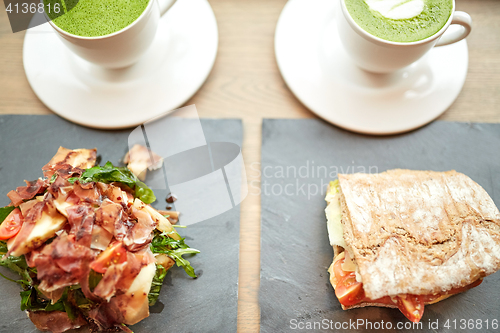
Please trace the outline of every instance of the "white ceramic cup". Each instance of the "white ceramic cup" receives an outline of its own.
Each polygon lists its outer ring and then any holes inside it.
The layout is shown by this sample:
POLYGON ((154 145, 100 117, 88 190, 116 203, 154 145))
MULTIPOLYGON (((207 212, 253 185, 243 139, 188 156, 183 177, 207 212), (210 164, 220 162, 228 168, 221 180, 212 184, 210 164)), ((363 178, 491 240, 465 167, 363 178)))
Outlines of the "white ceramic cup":
POLYGON ((154 38, 157 30, 160 18, 174 4, 176 0, 150 0, 143 13, 132 23, 121 30, 107 35, 95 37, 85 37, 71 34, 63 30, 49 20, 49 22, 56 31, 63 43, 74 53, 84 59, 94 64, 107 68, 114 69, 126 67, 131 65, 138 61, 142 54, 147 50, 154 38))
POLYGON ((338 0, 340 4, 340 14, 338 10, 337 20, 339 36, 346 50, 355 63, 361 68, 370 72, 379 73, 390 73, 398 70, 410 65, 422 57, 432 48, 451 44, 459 41, 467 37, 471 31, 472 24, 472 20, 469 14, 459 11, 455 11, 455 1, 453 0, 453 7, 450 17, 444 26, 437 32, 433 35, 423 40, 407 43, 387 41, 371 34, 362 29, 354 20, 349 13, 344 0, 338 0), (451 24, 459 25, 463 28, 447 31, 451 24))

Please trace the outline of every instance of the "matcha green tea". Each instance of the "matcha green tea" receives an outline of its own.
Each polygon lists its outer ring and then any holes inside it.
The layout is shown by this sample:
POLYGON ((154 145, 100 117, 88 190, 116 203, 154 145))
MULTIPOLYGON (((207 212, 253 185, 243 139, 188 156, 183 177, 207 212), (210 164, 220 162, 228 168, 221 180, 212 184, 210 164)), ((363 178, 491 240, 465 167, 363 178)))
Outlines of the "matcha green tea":
POLYGON ((345 0, 346 6, 350 15, 359 26, 369 33, 375 36, 389 41, 400 42, 413 42, 425 39, 437 33, 446 23, 452 13, 453 5, 453 0, 345 0))
MULTIPOLYGON (((53 22, 61 29, 69 33, 80 36, 89 37, 104 36, 118 31, 126 27, 135 21, 143 12, 147 6, 150 0, 79 0, 76 6, 71 10, 65 14, 54 19, 53 22)), ((46 4, 56 2, 56 0, 44 0, 46 4)))

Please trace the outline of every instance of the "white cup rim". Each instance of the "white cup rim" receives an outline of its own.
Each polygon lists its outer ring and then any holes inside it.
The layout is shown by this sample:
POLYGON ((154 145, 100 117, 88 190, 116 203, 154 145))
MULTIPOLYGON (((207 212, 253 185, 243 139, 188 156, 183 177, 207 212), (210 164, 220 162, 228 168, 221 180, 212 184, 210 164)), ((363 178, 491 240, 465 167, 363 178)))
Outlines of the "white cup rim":
POLYGON ((418 45, 425 44, 439 38, 448 28, 450 26, 453 19, 453 14, 455 11, 455 0, 452 0, 452 4, 453 4, 450 16, 445 24, 441 29, 431 36, 421 40, 412 42, 397 42, 386 40, 371 34, 358 25, 352 17, 349 12, 346 6, 345 1, 347 0, 341 0, 342 11, 344 16, 353 29, 360 35, 364 38, 375 43, 383 45, 391 45, 401 47, 407 46, 408 47, 418 45))
POLYGON ((62 35, 65 36, 82 40, 100 40, 110 38, 122 33, 130 29, 138 23, 148 12, 155 1, 156 0, 149 0, 148 4, 144 10, 138 18, 130 24, 122 29, 112 33, 106 35, 89 37, 90 36, 81 36, 70 33, 62 29, 52 22, 52 20, 46 16, 50 25, 58 32, 62 35))

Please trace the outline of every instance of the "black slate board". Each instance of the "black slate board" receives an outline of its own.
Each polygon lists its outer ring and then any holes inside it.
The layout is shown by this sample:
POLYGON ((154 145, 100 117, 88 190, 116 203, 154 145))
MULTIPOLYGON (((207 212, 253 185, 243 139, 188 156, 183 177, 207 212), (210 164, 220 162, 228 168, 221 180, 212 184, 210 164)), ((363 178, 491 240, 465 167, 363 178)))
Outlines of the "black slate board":
MULTIPOLYGON (((192 225, 179 231, 189 245, 201 251, 198 255, 188 258, 199 277, 195 280, 189 278, 181 268, 175 267, 170 270, 164 283, 158 303, 152 309, 150 317, 131 327, 135 333, 156 332, 236 332, 239 237, 239 206, 231 210, 205 221, 192 225)), ((41 176, 41 168, 55 153, 60 145, 70 148, 97 148, 103 163, 108 160, 116 164, 122 159, 127 149, 127 140, 130 130, 112 131, 102 131, 81 127, 54 116, 1 115, 0 123, 0 206, 6 205, 11 201, 4 195, 10 190, 23 185, 23 179, 33 180, 41 176)), ((0 323, 0 332, 38 332, 28 318, 19 308, 20 304, 19 287, 14 283, 0 278, 0 315, 3 320, 0 323)), ((242 138, 242 124, 240 120, 226 120, 202 119, 201 122, 207 142, 231 142, 241 146, 242 138)), ((158 197, 156 208, 165 209, 165 194, 160 195, 155 191, 158 197)), ((9 274, 7 269, 0 267, 0 273, 9 274)))
POLYGON ((452 169, 465 173, 485 188, 499 207, 500 203, 500 124, 482 124, 435 122, 417 131, 398 136, 376 137, 354 134, 334 127, 319 120, 264 120, 263 125, 261 180, 262 199, 261 280, 260 295, 261 317, 261 332, 269 333, 305 331, 309 332, 352 331, 406 331, 424 332, 469 331, 498 332, 500 328, 491 327, 492 320, 500 321, 500 272, 487 277, 480 286, 434 305, 426 306, 421 328, 397 330, 397 323, 411 324, 398 310, 372 307, 343 311, 330 284, 327 269, 332 262, 333 252, 328 240, 324 210, 326 206, 324 197, 328 181, 335 179, 337 173, 370 172, 380 172, 394 168, 444 171, 452 169), (358 320, 363 320, 358 327, 350 325, 358 320), (437 329, 428 325, 437 321, 437 329), (463 330, 463 318, 468 326, 463 330), (393 329, 386 329, 389 322, 393 329), (449 328, 444 326, 448 320, 449 328))

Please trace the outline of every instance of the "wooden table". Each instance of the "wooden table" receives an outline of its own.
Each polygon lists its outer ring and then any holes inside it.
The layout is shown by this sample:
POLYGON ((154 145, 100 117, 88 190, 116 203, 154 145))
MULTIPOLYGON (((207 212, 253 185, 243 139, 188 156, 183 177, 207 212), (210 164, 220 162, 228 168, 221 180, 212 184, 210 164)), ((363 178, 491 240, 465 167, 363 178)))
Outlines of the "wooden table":
MULTIPOLYGON (((202 88, 186 105, 195 104, 201 117, 230 118, 242 118, 245 130, 243 148, 249 181, 258 186, 259 178, 255 170, 260 164, 261 127, 262 118, 310 118, 315 116, 302 105, 287 88, 278 70, 274 55, 274 31, 280 12, 287 1, 283 0, 211 0, 210 2, 217 17, 220 41, 217 59, 211 74, 202 88)), ((439 119, 443 120, 488 122, 500 122, 500 0, 457 0, 457 9, 467 11, 473 18, 474 24, 473 31, 468 39, 470 62, 468 77, 462 92, 456 101, 439 119)), ((239 275, 238 332, 258 332, 260 318, 258 300, 260 265, 260 198, 250 186, 250 194, 241 206, 240 258, 239 275)), ((33 114, 48 114, 52 113, 35 96, 26 79, 22 63, 22 47, 24 32, 12 34, 6 14, 3 10, 0 14, 0 113, 33 114)))

